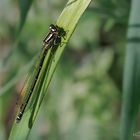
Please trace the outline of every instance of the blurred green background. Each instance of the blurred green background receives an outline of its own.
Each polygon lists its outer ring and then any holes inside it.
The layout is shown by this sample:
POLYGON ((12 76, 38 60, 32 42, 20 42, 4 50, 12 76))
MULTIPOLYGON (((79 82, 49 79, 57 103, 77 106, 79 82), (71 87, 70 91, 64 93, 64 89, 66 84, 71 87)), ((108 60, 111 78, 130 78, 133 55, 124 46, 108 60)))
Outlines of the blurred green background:
MULTIPOLYGON (((119 136, 121 102, 122 90, 122 79, 126 41, 126 36, 130 7, 130 0, 93 0, 88 8, 83 15, 62 56, 55 72, 48 91, 41 107, 30 135, 29 140, 92 140, 118 140, 119 136)), ((0 0, 0 140, 4 140, 8 137, 14 116, 17 108, 16 103, 25 80, 29 72, 35 57, 37 57, 42 45, 42 41, 48 31, 48 28, 51 23, 55 23, 56 19, 60 14, 66 3, 66 0, 56 0, 34 1, 33 2, 26 19, 26 22, 20 36, 18 46, 15 42, 16 38, 16 32, 20 17, 18 0, 0 0)))

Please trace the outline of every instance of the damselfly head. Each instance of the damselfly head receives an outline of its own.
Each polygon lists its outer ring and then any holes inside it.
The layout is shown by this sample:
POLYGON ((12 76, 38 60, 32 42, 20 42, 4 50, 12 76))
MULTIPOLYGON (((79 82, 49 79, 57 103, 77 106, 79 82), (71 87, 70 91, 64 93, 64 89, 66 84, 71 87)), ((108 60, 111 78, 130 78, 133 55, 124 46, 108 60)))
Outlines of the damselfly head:
POLYGON ((57 32, 57 26, 53 25, 52 23, 49 27, 49 29, 53 32, 57 32))
POLYGON ((16 119, 16 123, 19 123, 22 117, 23 113, 20 111, 16 119))
POLYGON ((50 47, 50 44, 57 45, 61 43, 61 38, 62 38, 66 39, 65 38, 66 33, 63 28, 56 25, 51 24, 49 27, 50 31, 43 41, 43 46, 49 45, 50 47))
POLYGON ((66 33, 63 28, 60 27, 56 25, 51 24, 49 28, 50 28, 51 32, 57 34, 58 37, 63 37, 67 34, 66 33))

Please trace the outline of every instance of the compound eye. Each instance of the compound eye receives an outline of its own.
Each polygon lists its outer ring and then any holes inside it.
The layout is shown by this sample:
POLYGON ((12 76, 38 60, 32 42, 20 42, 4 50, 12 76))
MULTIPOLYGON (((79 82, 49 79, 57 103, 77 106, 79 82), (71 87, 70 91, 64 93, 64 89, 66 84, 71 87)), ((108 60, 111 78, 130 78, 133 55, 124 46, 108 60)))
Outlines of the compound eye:
POLYGON ((55 26, 56 25, 51 24, 49 28, 52 32, 56 32, 57 30, 55 26))
POLYGON ((49 27, 49 29, 52 29, 54 25, 52 23, 49 27))

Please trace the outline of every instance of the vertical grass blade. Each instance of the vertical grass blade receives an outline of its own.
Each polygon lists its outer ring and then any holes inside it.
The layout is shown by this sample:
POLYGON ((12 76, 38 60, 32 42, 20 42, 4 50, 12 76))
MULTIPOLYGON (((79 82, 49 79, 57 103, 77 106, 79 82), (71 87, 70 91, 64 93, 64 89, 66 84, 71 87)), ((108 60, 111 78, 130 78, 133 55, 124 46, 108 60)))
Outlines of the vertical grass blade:
POLYGON ((139 109, 140 101, 140 15, 139 17, 140 9, 140 1, 138 0, 133 0, 132 3, 130 17, 128 29, 128 42, 126 50, 125 70, 124 71, 123 91, 123 100, 122 111, 121 130, 121 140, 130 140, 135 139, 136 133, 140 130, 136 130, 136 123, 139 109))
POLYGON ((3 61, 3 65, 5 65, 12 57, 13 53, 18 45, 22 29, 23 29, 27 16, 27 15, 32 4, 33 0, 18 0, 20 13, 19 23, 18 23, 15 34, 15 39, 12 49, 3 61))
MULTIPOLYGON (((56 48, 52 48, 49 52, 46 57, 40 74, 34 91, 33 90, 32 96, 29 102, 28 107, 25 112, 23 117, 19 124, 17 124, 14 122, 11 132, 10 137, 9 135, 9 140, 13 140, 18 139, 23 140, 27 138, 32 127, 38 111, 43 98, 46 92, 53 74, 59 59, 65 47, 65 46, 73 32, 77 24, 79 19, 82 15, 85 10, 89 4, 91 0, 69 0, 61 15, 60 16, 57 21, 56 24, 61 27, 66 31, 66 33, 65 40, 64 38, 61 42, 61 45, 56 48), (51 54, 50 52, 51 50, 51 54)), ((27 82, 23 91, 26 97, 28 87, 30 87, 30 82, 31 84, 33 77, 34 79, 34 73, 33 71, 27 82)))
POLYGON ((19 34, 22 29, 26 20, 27 15, 30 8, 32 4, 33 0, 19 0, 19 4, 20 14, 20 20, 18 29, 17 33, 18 32, 19 34))

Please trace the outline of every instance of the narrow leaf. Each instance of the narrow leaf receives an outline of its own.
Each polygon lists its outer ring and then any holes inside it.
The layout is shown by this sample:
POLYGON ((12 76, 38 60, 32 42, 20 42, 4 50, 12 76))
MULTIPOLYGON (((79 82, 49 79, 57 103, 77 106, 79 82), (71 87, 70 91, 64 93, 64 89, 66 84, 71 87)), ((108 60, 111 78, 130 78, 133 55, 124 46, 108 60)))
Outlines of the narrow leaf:
POLYGON ((26 20, 28 12, 32 4, 33 0, 19 0, 19 4, 20 14, 20 20, 18 30, 18 32, 19 34, 22 29, 26 20))
POLYGON ((134 0, 133 2, 132 0, 132 5, 131 9, 130 18, 128 29, 128 42, 126 50, 125 70, 124 71, 123 91, 123 100, 122 111, 121 130, 121 140, 131 140, 136 138, 135 135, 139 130, 136 130, 136 123, 139 109, 140 101, 140 20, 139 16, 140 10, 140 1, 138 0, 134 0))

